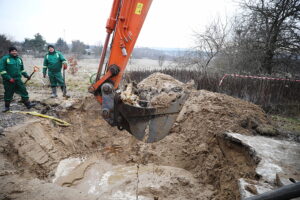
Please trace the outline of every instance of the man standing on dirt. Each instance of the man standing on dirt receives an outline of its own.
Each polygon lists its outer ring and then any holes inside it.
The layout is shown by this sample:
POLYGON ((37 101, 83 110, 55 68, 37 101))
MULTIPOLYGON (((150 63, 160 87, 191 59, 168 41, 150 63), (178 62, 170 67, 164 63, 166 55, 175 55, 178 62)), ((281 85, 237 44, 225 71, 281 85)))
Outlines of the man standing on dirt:
POLYGON ((28 75, 24 69, 24 65, 22 59, 18 56, 18 52, 16 48, 14 47, 10 47, 9 50, 9 54, 2 57, 0 61, 0 73, 3 79, 4 91, 5 108, 4 108, 3 112, 5 112, 9 111, 10 107, 10 102, 12 101, 14 93, 16 93, 20 95, 25 106, 29 109, 35 105, 35 104, 30 103, 28 93, 24 84, 21 79, 21 75, 22 75, 29 80, 30 76, 28 75))
POLYGON ((46 74, 48 69, 48 74, 50 81, 52 92, 51 98, 53 98, 57 97, 57 89, 56 91, 57 86, 60 86, 62 91, 64 94, 64 96, 68 96, 66 94, 65 82, 62 76, 61 69, 66 70, 67 68, 67 62, 61 52, 55 50, 54 46, 52 45, 48 45, 48 53, 45 55, 44 60, 43 67, 43 74, 44 78, 46 78, 46 74))

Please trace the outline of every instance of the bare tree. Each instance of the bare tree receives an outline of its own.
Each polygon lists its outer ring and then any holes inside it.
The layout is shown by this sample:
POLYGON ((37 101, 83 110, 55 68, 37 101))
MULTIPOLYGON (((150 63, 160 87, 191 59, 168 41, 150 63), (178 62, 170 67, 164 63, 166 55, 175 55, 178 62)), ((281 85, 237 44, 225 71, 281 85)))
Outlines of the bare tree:
POLYGON ((190 53, 191 55, 191 64, 195 64, 199 67, 205 70, 205 72, 211 63, 212 60, 220 53, 224 46, 226 37, 228 32, 227 27, 227 22, 223 23, 220 19, 216 19, 218 20, 215 20, 206 27, 205 31, 201 32, 195 32, 194 35, 195 40, 195 45, 190 53))
POLYGON ((274 66, 275 58, 279 58, 288 56, 292 58, 295 53, 299 55, 300 51, 300 0, 243 0, 242 5, 245 11, 244 18, 246 19, 247 23, 246 29, 242 29, 241 32, 248 32, 248 39, 252 40, 253 49, 260 49, 262 53, 261 66, 264 71, 271 74, 274 66))
POLYGON ((224 47, 215 60, 214 65, 221 71, 225 73, 253 73, 257 74, 260 73, 262 56, 263 54, 262 50, 255 41, 255 37, 252 36, 256 34, 249 28, 247 18, 241 18, 239 15, 231 19, 230 24, 230 32, 228 32, 227 40, 224 44, 224 47))

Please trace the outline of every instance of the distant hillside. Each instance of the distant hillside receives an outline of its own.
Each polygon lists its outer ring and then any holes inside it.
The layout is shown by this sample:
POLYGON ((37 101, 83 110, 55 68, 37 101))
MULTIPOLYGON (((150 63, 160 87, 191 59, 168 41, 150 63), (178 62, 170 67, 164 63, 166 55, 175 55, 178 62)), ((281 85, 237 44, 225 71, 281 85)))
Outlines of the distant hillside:
POLYGON ((150 59, 157 60, 162 56, 163 56, 165 60, 169 60, 170 61, 174 59, 174 57, 177 57, 182 54, 185 50, 185 49, 164 48, 155 48, 141 47, 137 47, 139 48, 135 48, 132 54, 132 57, 136 59, 146 58, 150 59))

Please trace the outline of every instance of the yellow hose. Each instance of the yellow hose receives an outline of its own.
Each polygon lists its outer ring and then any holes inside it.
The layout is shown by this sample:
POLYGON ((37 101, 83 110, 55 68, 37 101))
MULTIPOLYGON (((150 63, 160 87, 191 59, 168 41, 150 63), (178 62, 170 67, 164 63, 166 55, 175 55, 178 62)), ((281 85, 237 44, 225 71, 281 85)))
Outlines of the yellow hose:
POLYGON ((31 112, 17 111, 8 111, 11 113, 16 113, 27 114, 40 117, 49 119, 53 120, 56 124, 60 126, 64 126, 66 127, 71 125, 71 124, 67 122, 60 119, 56 118, 55 117, 42 114, 39 113, 34 111, 35 112, 31 112))

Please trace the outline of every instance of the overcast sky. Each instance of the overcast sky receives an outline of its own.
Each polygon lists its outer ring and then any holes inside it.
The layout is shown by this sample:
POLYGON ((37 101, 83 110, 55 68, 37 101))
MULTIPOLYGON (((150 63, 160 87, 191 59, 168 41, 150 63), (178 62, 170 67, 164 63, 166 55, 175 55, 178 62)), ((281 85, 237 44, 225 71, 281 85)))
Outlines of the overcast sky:
MULTIPOLYGON (((0 34, 5 34, 14 40, 22 41, 26 38, 33 38, 33 34, 40 33, 48 42, 55 43, 60 36, 65 39, 69 44, 73 40, 80 40, 90 45, 94 45, 98 43, 103 42, 106 34, 105 25, 108 18, 113 0, 0 0, 0 34)), ((208 22, 217 17, 232 16, 237 8, 237 5, 234 0, 153 0, 153 2, 138 40, 136 46, 153 47, 185 48, 192 46, 192 35, 194 30, 202 30, 208 22)))

